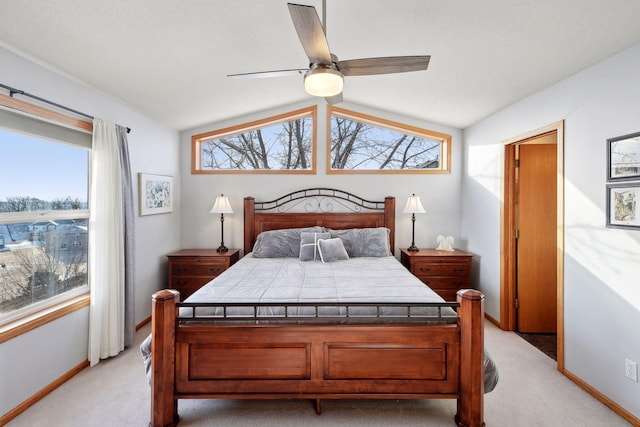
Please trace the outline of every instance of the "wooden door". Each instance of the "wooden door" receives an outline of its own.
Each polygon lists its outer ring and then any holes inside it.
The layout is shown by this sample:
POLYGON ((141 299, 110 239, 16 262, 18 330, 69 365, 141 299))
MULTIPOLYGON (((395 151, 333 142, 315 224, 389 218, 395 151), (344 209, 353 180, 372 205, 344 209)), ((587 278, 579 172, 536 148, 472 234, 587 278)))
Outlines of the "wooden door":
POLYGON ((557 329, 557 164, 557 145, 547 141, 555 141, 555 134, 538 138, 518 146, 519 161, 517 187, 517 255, 516 266, 517 330, 521 332, 555 333, 557 329))

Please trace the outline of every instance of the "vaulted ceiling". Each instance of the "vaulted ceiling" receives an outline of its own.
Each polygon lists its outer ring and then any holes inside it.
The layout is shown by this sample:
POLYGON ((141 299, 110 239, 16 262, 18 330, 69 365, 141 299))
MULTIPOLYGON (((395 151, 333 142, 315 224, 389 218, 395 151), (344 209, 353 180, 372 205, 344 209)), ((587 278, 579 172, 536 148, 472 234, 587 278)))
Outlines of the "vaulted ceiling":
MULTIPOLYGON (((307 67, 309 63, 292 23, 285 0, 1 0, 0 45, 107 94, 178 130, 309 99, 300 76, 259 79, 230 79, 227 74, 307 67)), ((341 59, 405 55, 432 55, 428 71, 345 78, 344 100, 455 127, 464 128, 522 98, 551 85, 640 41, 640 0, 326 0, 326 31, 331 51, 341 59)), ((322 19, 322 0, 298 1, 315 7, 322 19)))

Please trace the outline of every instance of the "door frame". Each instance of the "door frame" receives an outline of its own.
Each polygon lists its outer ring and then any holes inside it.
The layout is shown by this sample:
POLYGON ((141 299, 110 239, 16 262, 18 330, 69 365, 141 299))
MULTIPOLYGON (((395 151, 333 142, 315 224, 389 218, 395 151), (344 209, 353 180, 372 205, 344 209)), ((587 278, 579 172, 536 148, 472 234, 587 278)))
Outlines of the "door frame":
POLYGON ((515 207, 515 170, 512 163, 514 156, 515 146, 545 135, 556 133, 557 163, 557 177, 556 181, 557 189, 557 262, 556 277, 557 299, 557 369, 562 371, 564 367, 564 267, 564 164, 563 156, 564 150, 564 121, 562 120, 515 137, 502 141, 504 151, 502 196, 501 211, 501 236, 500 307, 501 311, 500 326, 503 330, 514 331, 516 322, 515 296, 516 292, 516 259, 515 226, 516 222, 515 207))

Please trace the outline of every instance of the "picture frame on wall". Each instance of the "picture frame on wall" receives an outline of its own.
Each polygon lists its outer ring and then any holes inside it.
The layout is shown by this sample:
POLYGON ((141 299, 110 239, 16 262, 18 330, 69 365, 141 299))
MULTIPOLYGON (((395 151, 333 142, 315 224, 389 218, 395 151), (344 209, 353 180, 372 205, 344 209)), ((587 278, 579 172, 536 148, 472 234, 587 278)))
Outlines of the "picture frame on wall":
POLYGON ((173 198, 174 192, 172 176, 160 175, 144 173, 139 173, 139 216, 168 213, 173 211, 173 198))
POLYGON ((607 184, 607 221, 606 226, 610 228, 640 229, 640 182, 635 183, 621 184, 607 184))
POLYGON ((607 139, 607 157, 608 171, 607 180, 612 181, 635 180, 640 178, 640 132, 607 139))

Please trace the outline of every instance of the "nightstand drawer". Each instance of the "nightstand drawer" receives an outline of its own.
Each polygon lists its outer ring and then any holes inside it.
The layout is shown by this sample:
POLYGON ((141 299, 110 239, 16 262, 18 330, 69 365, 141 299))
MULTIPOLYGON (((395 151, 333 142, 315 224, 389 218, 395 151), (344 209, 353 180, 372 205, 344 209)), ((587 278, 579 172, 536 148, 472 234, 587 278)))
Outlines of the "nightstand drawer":
POLYGON ((192 264, 216 264, 225 265, 228 263, 228 259, 225 257, 212 257, 199 256, 195 257, 177 257, 175 263, 192 264))
POLYGON ((182 278, 172 278, 169 284, 169 288, 178 290, 181 295, 181 300, 183 300, 199 289, 211 280, 211 278, 203 277, 186 277, 182 278))
POLYGON ((171 263, 170 271, 170 275, 177 276, 216 276, 223 272, 227 267, 227 262, 224 260, 220 260, 216 262, 198 263, 196 262, 181 262, 179 261, 171 263))
POLYGON ((468 276, 470 269, 470 265, 467 263, 454 263, 450 262, 444 263, 436 263, 420 260, 418 260, 413 267, 413 273, 419 276, 424 275, 428 275, 430 276, 435 275, 458 276, 468 276))
POLYGON ((442 297, 445 301, 450 302, 455 302, 457 299, 457 293, 458 289, 453 290, 443 289, 433 289, 436 293, 442 297))
POLYGON ((471 283, 467 279, 466 277, 459 277, 459 278, 443 276, 432 276, 428 277, 424 276, 418 276, 418 278, 426 284, 433 289, 451 289, 458 290, 464 288, 470 287, 471 283))

